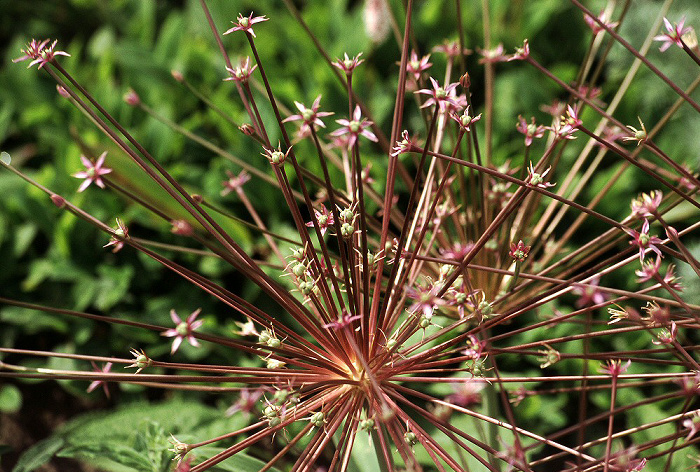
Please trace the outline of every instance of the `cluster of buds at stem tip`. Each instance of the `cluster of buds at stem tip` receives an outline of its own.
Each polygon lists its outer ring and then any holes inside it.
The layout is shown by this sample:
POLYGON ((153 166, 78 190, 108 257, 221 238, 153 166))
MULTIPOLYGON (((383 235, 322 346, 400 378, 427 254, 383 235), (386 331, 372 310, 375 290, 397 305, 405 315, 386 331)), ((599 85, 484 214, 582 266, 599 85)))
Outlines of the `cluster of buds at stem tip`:
POLYGON ((351 237, 354 233, 355 229, 354 222, 357 216, 355 212, 352 208, 346 208, 341 210, 339 214, 339 218, 341 223, 341 234, 343 238, 347 239, 351 237))
POLYGON ((281 347, 282 343, 280 339, 276 337, 275 333, 271 330, 265 329, 259 333, 258 338, 258 343, 263 344, 269 347, 273 348, 277 348, 281 347))
POLYGON ((267 421, 270 428, 273 428, 279 425, 283 420, 283 407, 276 405, 272 404, 268 402, 268 403, 263 410, 263 419, 267 421))

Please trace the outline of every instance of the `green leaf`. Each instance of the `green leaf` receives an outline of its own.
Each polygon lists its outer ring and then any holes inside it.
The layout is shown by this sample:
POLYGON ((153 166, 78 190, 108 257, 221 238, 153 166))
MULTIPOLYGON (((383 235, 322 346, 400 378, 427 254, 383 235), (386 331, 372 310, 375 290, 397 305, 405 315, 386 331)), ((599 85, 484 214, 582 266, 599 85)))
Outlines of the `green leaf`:
POLYGON ((15 231, 15 238, 13 252, 15 257, 19 257, 23 255, 29 247, 36 235, 38 230, 37 226, 31 223, 27 223, 19 226, 15 231))
POLYGON ((5 385, 0 388, 0 411, 7 413, 13 413, 19 411, 22 405, 22 395, 19 389, 14 385, 5 385))
POLYGON ((60 457, 95 460, 96 459, 107 459, 116 463, 139 471, 148 472, 155 472, 149 460, 143 456, 143 453, 132 448, 132 447, 115 442, 95 442, 91 443, 84 443, 77 446, 73 446, 65 448, 57 455, 60 457))
MULTIPOLYGON (((218 464, 212 470, 231 472, 258 472, 265 464, 265 462, 256 458, 240 453, 229 458, 218 464)), ((207 458, 223 451, 223 448, 209 447, 196 448, 198 453, 197 457, 207 458)), ((270 472, 281 472, 276 468, 270 468, 270 472)))
POLYGON ((52 437, 37 443, 22 454, 12 472, 29 472, 37 469, 47 463, 53 456, 64 444, 64 440, 59 437, 52 437))

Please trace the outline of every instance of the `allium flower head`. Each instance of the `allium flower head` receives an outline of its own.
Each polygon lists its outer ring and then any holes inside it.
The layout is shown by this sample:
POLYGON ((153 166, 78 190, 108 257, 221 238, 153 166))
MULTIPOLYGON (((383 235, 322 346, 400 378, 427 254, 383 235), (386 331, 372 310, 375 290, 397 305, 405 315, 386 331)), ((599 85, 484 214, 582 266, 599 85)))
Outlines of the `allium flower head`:
POLYGON ((353 115, 352 120, 342 119, 335 121, 343 127, 332 132, 330 136, 348 136, 348 148, 354 147, 359 135, 361 135, 374 142, 379 141, 375 134, 368 129, 373 123, 362 116, 362 112, 359 105, 356 105, 353 115))
POLYGON ((254 389, 244 388, 241 389, 239 399, 235 402, 226 410, 225 415, 230 416, 240 411, 247 414, 254 412, 258 403, 264 392, 263 388, 254 389))
POLYGON ((402 133, 402 140, 396 142, 390 154, 393 157, 397 157, 401 154, 407 153, 411 151, 414 144, 414 140, 409 136, 409 132, 405 129, 402 133))
POLYGON ((139 95, 132 89, 130 88, 125 94, 123 98, 124 98, 125 103, 126 103, 131 106, 138 106, 141 102, 139 95))
POLYGON ((130 352, 134 358, 134 362, 130 365, 129 365, 124 368, 131 368, 136 367, 137 369, 135 373, 139 373, 144 369, 151 366, 153 362, 151 358, 142 350, 132 349, 130 352))
POLYGON ((468 407, 468 406, 481 403, 481 391, 487 386, 486 382, 481 381, 470 378, 466 378, 452 385, 455 392, 447 397, 446 400, 451 403, 463 407, 468 407))
POLYGON ((329 112, 319 112, 321 94, 314 101, 311 108, 306 108, 302 103, 295 101, 295 104, 300 113, 298 114, 292 115, 282 121, 284 122, 297 121, 302 121, 305 125, 309 126, 313 124, 325 129, 325 125, 320 118, 333 115, 335 113, 329 112))
POLYGON ((171 233, 183 236, 190 236, 194 234, 194 229, 192 225, 187 220, 181 219, 171 220, 172 227, 171 228, 171 233))
POLYGON ((177 326, 161 333, 162 336, 175 338, 172 343, 171 354, 174 354, 180 346, 183 340, 187 340, 189 344, 195 347, 199 347, 199 343, 192 333, 203 324, 203 320, 195 320, 201 311, 201 307, 190 314, 184 322, 179 316, 174 309, 171 310, 170 315, 173 322, 177 326))
POLYGON ((337 320, 323 325, 324 328, 329 329, 342 329, 351 325, 355 321, 360 319, 362 315, 356 315, 352 316, 351 313, 346 310, 344 310, 339 316, 337 320))
POLYGON ((424 316, 430 318, 437 307, 446 305, 448 301, 437 295, 438 289, 430 284, 425 285, 419 285, 406 287, 406 296, 415 301, 408 308, 409 313, 420 313, 424 316))
POLYGON ((72 177, 85 179, 78 189, 78 192, 83 192, 90 184, 95 183, 98 187, 105 188, 105 184, 101 177, 112 172, 111 168, 104 167, 104 163, 107 153, 105 150, 99 157, 95 163, 94 163, 84 156, 80 158, 86 170, 72 174, 72 177))
POLYGON ((473 51, 469 49, 465 48, 460 50, 460 45, 458 41, 451 41, 445 40, 442 44, 435 46, 433 49, 434 52, 442 53, 450 57, 455 58, 461 55, 469 55, 473 53, 473 51))
POLYGON ((273 166, 279 166, 283 165, 287 158, 291 150, 291 146, 286 152, 282 152, 281 148, 281 144, 278 143, 278 149, 272 149, 264 148, 264 152, 260 154, 265 156, 268 160, 273 166))
POLYGON ((642 283, 654 279, 657 274, 658 274, 661 262, 661 258, 657 256, 657 257, 651 260, 644 260, 642 263, 642 270, 635 270, 635 274, 638 276, 637 283, 642 283))
POLYGON ((678 23, 673 26, 665 16, 663 19, 666 30, 666 32, 653 38, 654 40, 663 42, 659 49, 662 53, 671 47, 670 46, 674 44, 681 48, 683 47, 682 36, 691 31, 691 27, 684 27, 685 17, 678 23))
POLYGON ((231 21, 236 25, 223 33, 225 35, 229 34, 235 31, 244 31, 254 37, 256 37, 252 27, 254 24, 270 20, 264 16, 260 16, 254 17, 252 11, 248 17, 244 17, 239 12, 236 22, 231 21))
POLYGON ((682 425, 685 428, 689 430, 685 440, 688 441, 700 431, 700 410, 695 410, 690 418, 689 416, 683 420, 682 425))
POLYGON ((653 344, 658 345, 666 345, 671 344, 675 341, 677 333, 677 326, 674 320, 673 322, 672 320, 670 329, 662 328, 657 335, 657 339, 652 341, 653 344))
POLYGON ((22 51, 24 55, 11 61, 15 63, 31 59, 31 61, 27 67, 27 69, 38 63, 38 68, 40 69, 46 64, 50 62, 58 55, 70 57, 70 54, 59 50, 54 50, 58 40, 54 40, 52 44, 47 47, 50 39, 46 39, 40 42, 33 38, 31 41, 22 51))

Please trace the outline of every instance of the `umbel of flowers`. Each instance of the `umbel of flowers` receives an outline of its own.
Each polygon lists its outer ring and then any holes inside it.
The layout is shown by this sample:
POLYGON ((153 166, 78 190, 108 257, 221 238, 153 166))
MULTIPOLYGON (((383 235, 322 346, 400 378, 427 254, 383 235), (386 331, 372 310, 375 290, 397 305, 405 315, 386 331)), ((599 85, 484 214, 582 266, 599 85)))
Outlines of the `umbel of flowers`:
MULTIPOLYGON (((150 358, 146 346, 91 370, 67 372, 2 363, 2 377, 76 379, 89 382, 89 392, 119 381, 150 386, 180 385, 207 390, 205 383, 235 385, 241 394, 228 413, 250 413, 250 425, 192 445, 172 437, 177 470, 205 471, 239 453, 251 452, 281 470, 348 470, 357 444, 369 435, 381 470, 553 470, 565 463, 568 470, 640 471, 649 462, 672 464, 679 449, 693 450, 697 427, 693 407, 700 368, 691 331, 700 325, 700 308, 687 302, 670 263, 662 277, 662 260, 673 258, 700 276, 700 265, 684 243, 699 223, 675 229, 664 215, 681 202, 697 211, 698 178, 659 149, 640 118, 641 131, 621 123, 582 87, 594 85, 585 74, 574 88, 537 62, 527 40, 509 56, 502 45, 481 52, 487 78, 498 67, 535 67, 570 95, 568 106, 555 107, 549 126, 514 116, 512 129, 526 136, 520 160, 495 166, 490 141, 494 101, 487 95, 483 113, 476 113, 470 90, 474 75, 464 70, 459 82, 449 80, 466 49, 459 43, 442 47, 448 65, 444 80, 424 55, 409 50, 413 2, 407 2, 395 111, 388 138, 351 84, 364 60, 346 55, 331 64, 347 93, 350 116, 335 121, 340 126, 326 134, 320 95, 308 106, 296 101, 297 114, 283 115, 255 42, 268 17, 241 14, 226 33, 245 34, 252 55, 234 68, 223 46, 224 66, 251 120, 240 131, 259 146, 268 171, 241 162, 241 174, 227 173, 222 192, 239 198, 282 269, 266 272, 217 222, 205 197, 191 195, 57 61, 56 41, 32 41, 18 60, 29 60, 57 80, 60 93, 87 114, 97 126, 188 214, 188 220, 150 208, 180 237, 192 239, 239 271, 277 305, 277 311, 267 312, 233 291, 172 260, 136 237, 119 218, 113 229, 3 160, 2 165, 48 194, 57 206, 106 232, 114 252, 127 247, 155 260, 213 296, 236 317, 239 330, 227 336, 210 334, 197 308, 184 321, 173 308, 169 327, 31 305, 4 297, 2 302, 155 331, 172 340, 170 354, 175 357, 184 340, 195 349, 203 341, 242 351, 258 361, 252 367, 177 363, 175 358, 150 358), (632 214, 619 222, 580 202, 570 182, 585 186, 592 173, 579 171, 589 162, 583 149, 571 169, 559 168, 560 155, 579 139, 588 141, 636 171, 649 175, 663 188, 632 201, 632 214), (288 254, 279 244, 288 239, 270 231, 246 195, 246 183, 257 179, 284 197, 295 234, 288 254), (519 405, 558 396, 581 406, 574 423, 557 429, 527 421, 519 405), (402 129, 407 98, 417 101, 426 127, 410 132, 402 129), (566 244, 587 218, 606 228, 576 248, 566 244), (371 146, 386 159, 386 178, 373 180, 364 151, 371 146), (636 388, 651 381, 656 389, 649 398, 622 405, 619 391, 636 388), (316 155, 299 155, 285 126, 289 122, 301 122, 295 138, 309 140, 316 155), (610 338, 622 339, 628 332, 644 338, 646 346, 612 352, 610 338), (665 418, 645 418, 635 414, 651 403, 668 412, 665 418), (198 449, 215 442, 225 449, 209 458, 199 454, 198 449), (193 375, 149 373, 153 367, 187 369, 193 375), (616 280, 628 269, 640 277, 632 287, 616 280), (579 216, 562 230, 557 226, 567 211, 579 216), (259 111, 264 105, 273 111, 274 122, 264 122, 259 111), (271 126, 278 126, 281 140, 274 144, 268 137, 271 126), (265 92, 265 103, 249 88, 253 80, 265 92), (637 158, 641 149, 651 153, 660 164, 637 158), (673 424, 676 431, 660 438, 656 430, 673 424), (117 363, 137 371, 126 374, 111 370, 117 363), (317 160, 320 176, 306 170, 310 160, 317 160), (509 369, 530 362, 521 375, 509 369), (621 416, 630 424, 626 430, 615 422, 621 416), (675 367, 667 370, 650 368, 659 364, 675 367), (405 93, 411 80, 416 94, 405 93), (614 124, 617 136, 603 129, 614 124)), ((103 154, 95 160, 83 155, 78 192, 120 187, 103 154)), ((683 39, 688 32, 682 20, 675 28, 664 18, 667 32, 657 37, 663 51, 676 44, 696 63, 698 54, 683 39)), ((606 34, 627 48, 615 29, 619 25, 575 2, 595 36, 606 34)), ((130 92, 126 101, 146 113, 156 113, 130 92)), ((673 86, 681 101, 700 111, 689 95, 673 86)), ((99 360, 84 354, 76 360, 99 360)))

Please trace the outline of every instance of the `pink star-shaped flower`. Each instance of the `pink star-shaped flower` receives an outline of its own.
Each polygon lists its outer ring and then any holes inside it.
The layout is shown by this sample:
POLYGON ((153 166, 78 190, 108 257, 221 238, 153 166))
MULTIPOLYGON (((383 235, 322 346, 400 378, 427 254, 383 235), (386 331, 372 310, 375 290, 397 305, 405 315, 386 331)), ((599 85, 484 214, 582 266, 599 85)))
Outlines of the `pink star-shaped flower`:
MULTIPOLYGON (((322 203, 321 206, 321 211, 314 209, 314 212, 322 235, 326 235, 325 234, 329 227, 335 223, 333 213, 328 210, 322 203)), ((307 227, 313 227, 314 225, 313 221, 305 223, 307 227)))
POLYGON ((34 39, 21 51, 25 54, 24 55, 11 61, 14 63, 20 62, 25 60, 32 59, 28 66, 28 69, 37 63, 40 70, 46 63, 51 62, 55 56, 60 55, 70 57, 70 55, 63 51, 56 51, 54 50, 58 40, 54 40, 52 44, 48 47, 46 47, 50 40, 47 39, 40 42, 34 39))
POLYGON ((344 59, 338 59, 334 62, 332 62, 332 65, 342 70, 347 74, 352 74, 355 68, 361 64, 365 60, 360 58, 363 52, 359 52, 355 57, 351 58, 348 57, 347 53, 344 53, 344 59))
POLYGON ((653 217, 659 206, 663 197, 662 191, 654 190, 649 193, 641 193, 637 199, 633 199, 631 203, 632 212, 632 216, 637 217, 653 217))
POLYGON ((270 20, 264 16, 253 17, 253 13, 252 11, 248 17, 241 16, 240 12, 237 18, 237 22, 231 22, 236 25, 222 34, 226 35, 236 31, 244 31, 254 37, 256 36, 252 28, 254 24, 270 20))
POLYGON ((580 296, 576 303, 576 307, 581 308, 602 304, 607 300, 607 296, 605 292, 601 291, 598 287, 600 280, 599 276, 588 282, 588 287, 577 287, 572 292, 580 296))
POLYGON ((643 261, 641 270, 635 270, 635 274, 639 277, 636 281, 638 283, 642 283, 648 281, 652 279, 658 274, 660 267, 661 262, 661 258, 657 256, 654 260, 648 261, 647 260, 643 261))
POLYGON ((284 122, 297 121, 302 121, 305 125, 309 126, 313 124, 320 127, 325 128, 325 125, 320 118, 335 114, 332 112, 319 112, 321 94, 314 101, 311 108, 307 108, 301 103, 296 101, 294 102, 300 113, 298 114, 292 115, 282 121, 284 122))
POLYGON ((527 257, 531 248, 531 247, 524 244, 521 239, 517 244, 511 242, 509 254, 512 258, 521 262, 525 260, 527 257))
POLYGON ((378 141, 377 137, 370 130, 366 129, 374 123, 361 116, 361 108, 357 105, 354 111, 352 120, 340 119, 342 120, 336 120, 337 123, 343 126, 343 127, 332 132, 330 136, 338 136, 349 135, 348 146, 351 149, 355 144, 359 134, 374 142, 378 141))
POLYGON ((469 115, 469 106, 467 106, 461 116, 456 113, 450 113, 450 117, 458 123, 461 128, 465 131, 469 131, 472 124, 481 119, 482 114, 474 116, 469 115))
POLYGON ((629 360, 624 364, 622 364, 621 360, 618 359, 614 360, 608 360, 608 362, 600 367, 600 373, 606 373, 614 377, 617 377, 622 374, 625 373, 631 364, 631 360, 629 360))
POLYGON ((528 124, 524 118, 519 115, 519 122, 516 128, 518 132, 519 132, 525 135, 525 144, 528 148, 532 143, 534 138, 540 139, 539 138, 543 137, 546 128, 542 125, 536 125, 534 116, 531 119, 531 123, 528 124))
POLYGON ((673 27, 665 16, 663 19, 667 32, 656 36, 652 40, 664 42, 659 49, 662 52, 666 51, 670 46, 674 44, 681 48, 683 47, 682 36, 691 31, 690 27, 684 28, 685 18, 682 18, 680 22, 673 27))
POLYGON ((341 329, 346 327, 350 325, 354 321, 361 318, 361 315, 352 316, 347 310, 343 310, 342 315, 341 313, 337 320, 323 325, 324 328, 329 329, 329 328, 336 329, 341 329))
POLYGON ((428 69, 433 65, 429 62, 430 56, 429 54, 419 59, 419 58, 415 50, 412 50, 409 61, 407 63, 407 67, 406 69, 407 73, 413 74, 416 81, 419 80, 422 72, 428 69))
MULTIPOLYGON (((594 35, 596 35, 605 29, 591 16, 587 14, 584 14, 584 21, 592 31, 594 35)), ((597 19, 602 23, 609 28, 613 28, 617 26, 619 22, 609 22, 606 14, 603 9, 598 16, 597 19)))
POLYGON ((234 81, 242 83, 247 82, 254 71, 257 67, 257 64, 250 67, 250 58, 246 56, 245 60, 241 60, 238 66, 234 69, 227 67, 225 68, 230 75, 231 76, 222 80, 226 81, 234 81))
POLYGON ((402 141, 397 141, 393 148, 389 156, 397 157, 401 154, 407 153, 411 151, 415 143, 413 139, 411 139, 407 130, 402 131, 402 141))
POLYGON ((645 219, 640 232, 626 229, 624 230, 634 239, 628 244, 638 246, 639 252, 640 262, 643 262, 646 249, 649 249, 656 253, 659 257, 662 257, 661 250, 655 246, 663 241, 656 236, 649 236, 649 223, 647 219, 645 219))
POLYGON ((190 314, 190 315, 184 322, 172 308, 170 315, 173 322, 175 323, 176 327, 162 332, 161 335, 167 337, 174 337, 171 350, 171 355, 177 351, 183 340, 187 340, 189 344, 195 347, 199 347, 199 343, 193 335, 193 332, 203 324, 203 320, 199 320, 195 321, 201 311, 201 307, 190 314))
POLYGON ((81 161, 87 170, 72 174, 73 177, 85 179, 78 189, 78 192, 83 192, 91 183, 95 183, 99 188, 105 188, 105 184, 101 177, 102 176, 112 172, 112 169, 103 166, 107 152, 105 151, 100 156, 94 164, 86 156, 81 156, 81 161))
POLYGON ((420 107, 423 108, 436 104, 440 107, 440 110, 444 110, 448 103, 449 104, 457 108, 458 104, 455 100, 453 92, 459 83, 452 83, 443 88, 439 84, 434 78, 430 77, 433 89, 421 89, 414 93, 426 94, 432 96, 420 107))
MULTIPOLYGON (((110 396, 107 384, 102 380, 96 380, 91 383, 88 387, 86 391, 90 393, 95 390, 98 386, 102 386, 104 391, 107 398, 110 398, 110 396)), ((95 372, 100 373, 109 373, 113 364, 110 362, 105 363, 101 369, 92 361, 92 365, 95 372)))
POLYGON ((432 317, 435 308, 441 306, 446 305, 448 302, 441 297, 437 297, 437 290, 429 285, 425 286, 418 285, 415 287, 406 287, 405 293, 408 298, 415 300, 415 302, 407 309, 410 313, 415 314, 420 312, 424 316, 428 318, 432 317))
POLYGON ((250 174, 243 170, 237 177, 230 171, 226 169, 226 173, 230 179, 222 182, 224 188, 221 192, 222 196, 228 195, 232 191, 238 192, 246 182, 250 180, 250 174))
POLYGON ((477 52, 483 57, 477 61, 481 64, 490 63, 505 62, 508 60, 508 56, 504 55, 504 48, 503 44, 500 44, 494 48, 489 50, 485 50, 477 48, 477 52))

